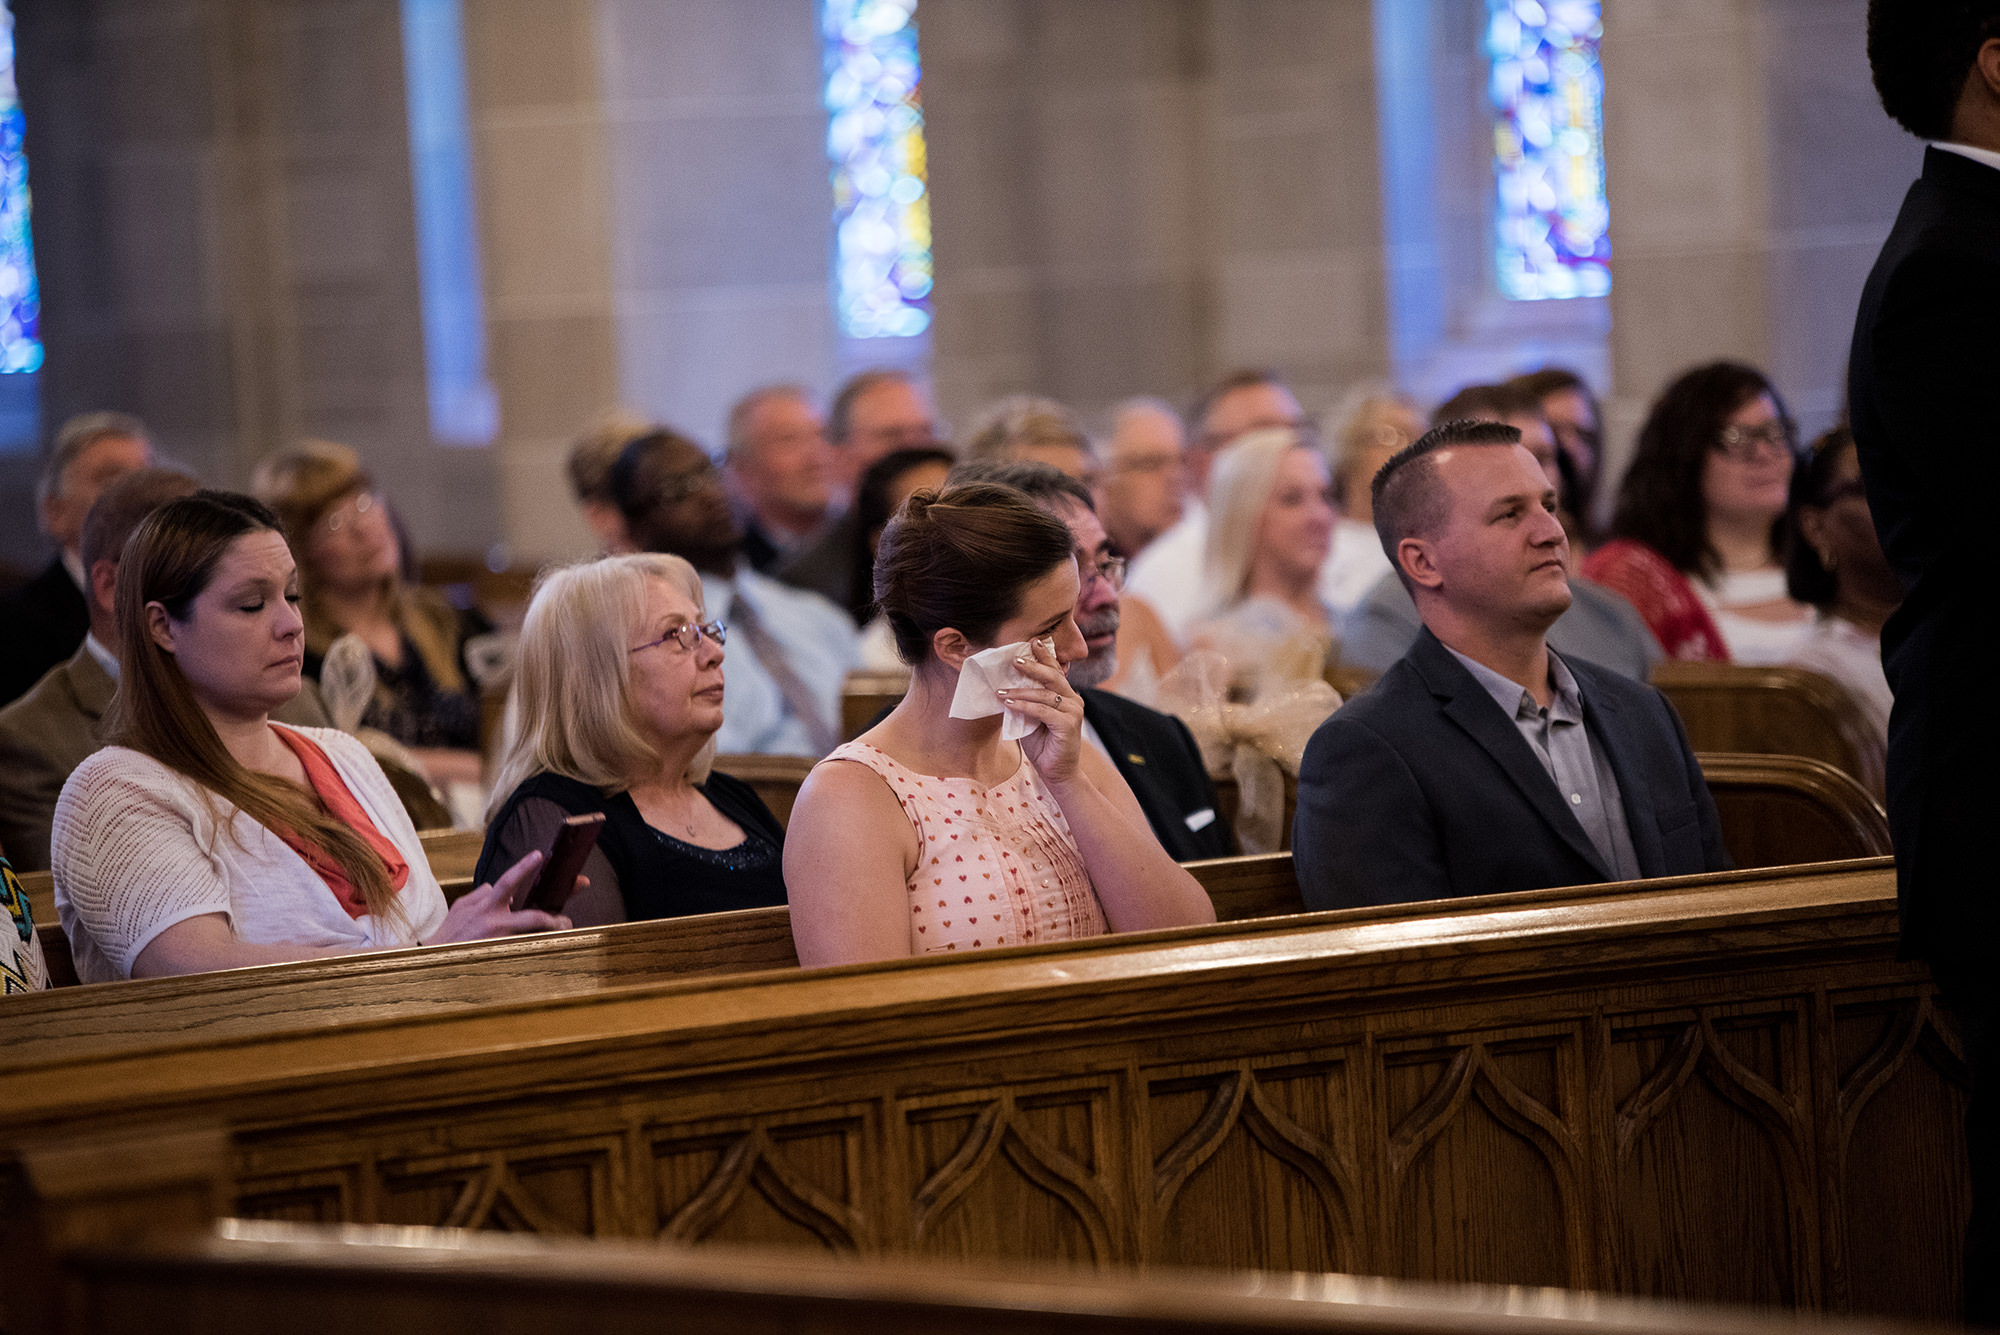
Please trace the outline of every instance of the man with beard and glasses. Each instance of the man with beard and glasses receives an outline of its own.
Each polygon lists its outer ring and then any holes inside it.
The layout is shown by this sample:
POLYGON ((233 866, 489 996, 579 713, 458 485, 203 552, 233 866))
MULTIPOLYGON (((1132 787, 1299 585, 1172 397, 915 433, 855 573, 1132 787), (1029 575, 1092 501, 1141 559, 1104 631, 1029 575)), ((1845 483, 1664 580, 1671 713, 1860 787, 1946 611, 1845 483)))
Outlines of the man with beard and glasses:
POLYGON ((720 752, 823 756, 839 742, 840 701, 846 675, 858 662, 858 636, 846 613, 818 595, 786 586, 751 569, 741 556, 742 531, 715 463, 697 443, 663 427, 629 442, 609 471, 608 486, 636 550, 672 553, 686 559, 701 576, 705 617, 723 623, 729 635, 724 721, 716 741, 720 752))
POLYGON ((1096 687, 1114 675, 1125 561, 1113 555, 1088 485, 1045 463, 973 461, 955 467, 947 485, 987 481, 1015 488, 1070 528, 1081 579, 1074 618, 1089 649, 1088 657, 1069 664, 1068 679, 1084 701, 1084 740, 1108 756, 1132 789, 1158 840, 1177 862, 1233 854, 1233 835, 1219 815, 1214 788, 1192 735, 1180 720, 1096 687))

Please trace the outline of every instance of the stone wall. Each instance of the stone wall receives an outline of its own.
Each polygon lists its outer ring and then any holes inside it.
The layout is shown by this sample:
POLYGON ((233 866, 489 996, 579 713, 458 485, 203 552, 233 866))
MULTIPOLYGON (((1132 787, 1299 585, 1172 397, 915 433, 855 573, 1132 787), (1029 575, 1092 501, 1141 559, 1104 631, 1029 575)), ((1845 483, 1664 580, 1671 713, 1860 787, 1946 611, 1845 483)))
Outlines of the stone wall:
MULTIPOLYGON (((45 421, 105 405, 138 411, 205 478, 236 485, 275 443, 313 433, 361 447, 429 550, 475 551, 503 539, 516 560, 587 552, 560 470, 570 439, 595 412, 625 402, 719 446, 727 403, 753 384, 794 378, 825 394, 854 365, 912 350, 836 336, 829 294, 830 216, 814 0, 465 0, 465 55, 490 371, 501 402, 493 448, 445 448, 429 437, 398 0, 103 0, 90 6, 17 4, 47 346, 45 421)), ((1768 365, 1810 429, 1833 418, 1855 295, 1919 157, 1876 107, 1860 43, 1864 0, 1616 0, 1604 46, 1615 287, 1605 303, 1502 303, 1489 293, 1477 0, 924 0, 920 11, 938 275, 930 361, 945 414, 962 425, 993 396, 1026 389, 1055 394, 1092 416, 1135 392, 1185 398, 1221 369, 1273 365, 1321 409, 1355 381, 1395 374, 1425 396, 1548 354, 1606 379, 1614 460, 1655 392, 1677 369, 1724 354, 1768 365)), ((0 459, 0 560, 39 560, 29 503, 35 459, 0 459)))

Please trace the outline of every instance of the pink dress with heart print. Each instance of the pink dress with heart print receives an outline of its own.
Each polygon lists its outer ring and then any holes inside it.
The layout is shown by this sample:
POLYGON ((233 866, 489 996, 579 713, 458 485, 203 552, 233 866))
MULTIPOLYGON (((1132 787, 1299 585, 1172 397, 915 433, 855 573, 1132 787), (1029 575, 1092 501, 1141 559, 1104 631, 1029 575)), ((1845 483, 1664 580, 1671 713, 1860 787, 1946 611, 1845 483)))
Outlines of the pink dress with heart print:
POLYGON ((843 744, 826 758, 865 764, 886 782, 914 827, 919 845, 919 863, 909 882, 911 952, 917 954, 1069 940, 1106 934, 1108 926, 1068 824, 1054 797, 1026 758, 1012 777, 988 789, 965 777, 946 778, 916 774, 867 742, 843 744))

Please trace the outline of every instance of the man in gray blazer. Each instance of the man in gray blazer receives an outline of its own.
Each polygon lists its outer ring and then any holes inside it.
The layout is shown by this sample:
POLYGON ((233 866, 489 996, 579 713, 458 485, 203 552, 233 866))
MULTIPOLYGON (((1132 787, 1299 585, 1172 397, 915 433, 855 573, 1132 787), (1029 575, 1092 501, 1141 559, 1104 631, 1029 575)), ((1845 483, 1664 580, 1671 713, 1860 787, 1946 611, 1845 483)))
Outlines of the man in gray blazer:
MULTIPOLYGON (((89 598, 89 631, 81 648, 51 669, 23 696, 0 711, 0 845, 17 871, 47 870, 52 817, 63 786, 75 767, 104 744, 100 725, 116 690, 120 641, 115 617, 114 592, 119 559, 128 536, 153 509, 196 491, 199 484, 185 473, 149 467, 127 474, 106 488, 91 507, 81 533, 81 553, 89 598)), ((279 721, 305 726, 330 726, 315 689, 309 682, 306 690, 274 715, 279 721)))
POLYGON ((1372 484, 1375 524, 1425 623, 1415 645, 1375 685, 1340 708, 1315 734, 1303 758, 1293 844, 1302 895, 1313 909, 1380 904, 1719 870, 1728 866, 1715 807, 1677 717, 1658 691, 1580 659, 1567 660, 1547 647, 1547 631, 1571 602, 1556 490, 1511 425, 1459 420, 1437 427, 1385 463, 1372 484))

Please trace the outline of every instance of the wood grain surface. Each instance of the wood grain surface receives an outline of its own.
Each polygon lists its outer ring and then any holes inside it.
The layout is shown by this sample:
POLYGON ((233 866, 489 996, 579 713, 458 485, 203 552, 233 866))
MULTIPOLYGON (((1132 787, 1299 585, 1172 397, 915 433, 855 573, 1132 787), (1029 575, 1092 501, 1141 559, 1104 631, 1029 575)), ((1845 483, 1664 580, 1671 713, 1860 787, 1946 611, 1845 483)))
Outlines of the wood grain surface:
POLYGON ((945 1330, 1000 1335, 1080 1335, 1084 1332, 1227 1335, 1239 1332, 1326 1332, 1347 1335, 1820 1335, 1912 1335, 1944 1327, 1831 1319, 1821 1321, 1553 1290, 1421 1284, 1343 1275, 1086 1272, 1037 1264, 971 1265, 905 1260, 843 1260, 730 1248, 683 1248, 419 1229, 328 1228, 233 1221, 212 1234, 81 1256, 69 1268, 89 1297, 77 1335, 226 1335, 274 1330, 477 1330, 486 1335, 582 1328, 601 1335, 689 1328, 721 1335, 809 1330, 817 1335, 887 1335, 945 1330))
POLYGON ((1966 1188, 1958 1135, 1965 1074, 1956 1032, 1919 967, 1896 960, 1893 868, 1876 861, 1320 914, 810 973, 782 969, 537 996, 530 952, 505 964, 520 998, 243 1035, 208 1030, 11 1049, 0 1082, 0 1123, 17 1139, 207 1121, 232 1137, 237 1213, 279 1220, 415 1224, 954 1259, 1328 1271, 1938 1317, 1952 1311, 1966 1188))

